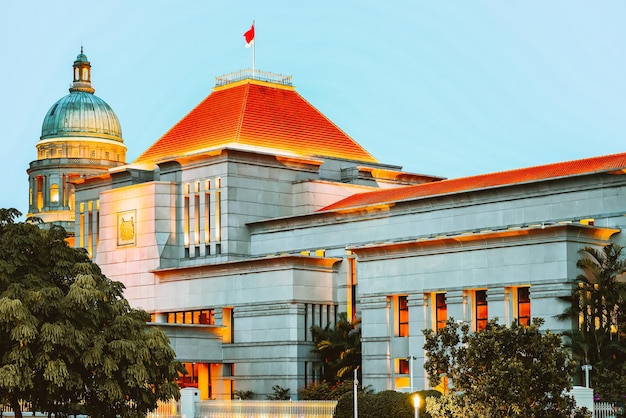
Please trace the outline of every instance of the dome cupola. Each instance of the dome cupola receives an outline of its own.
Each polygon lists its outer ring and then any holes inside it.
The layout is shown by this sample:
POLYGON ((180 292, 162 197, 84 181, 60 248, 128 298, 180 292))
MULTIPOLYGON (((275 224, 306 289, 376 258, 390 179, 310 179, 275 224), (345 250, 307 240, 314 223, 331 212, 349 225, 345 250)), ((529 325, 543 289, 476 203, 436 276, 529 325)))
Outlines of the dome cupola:
POLYGON ((119 142, 123 142, 121 127, 117 116, 106 102, 94 94, 95 90, 91 83, 91 65, 81 46, 81 52, 73 63, 73 82, 69 90, 70 94, 66 95, 53 104, 45 116, 42 126, 41 140, 61 139, 69 137, 92 137, 119 142))
POLYGON ((37 159, 31 162, 28 170, 29 180, 29 211, 27 217, 38 217, 42 222, 41 227, 46 227, 52 224, 63 226, 70 236, 74 235, 76 211, 74 192, 74 182, 82 178, 105 174, 111 169, 125 164, 127 150, 122 138, 122 132, 119 120, 109 105, 94 94, 95 90, 91 83, 91 65, 82 48, 73 65, 73 81, 69 89, 69 93, 53 104, 44 117, 40 139, 37 143, 37 159))

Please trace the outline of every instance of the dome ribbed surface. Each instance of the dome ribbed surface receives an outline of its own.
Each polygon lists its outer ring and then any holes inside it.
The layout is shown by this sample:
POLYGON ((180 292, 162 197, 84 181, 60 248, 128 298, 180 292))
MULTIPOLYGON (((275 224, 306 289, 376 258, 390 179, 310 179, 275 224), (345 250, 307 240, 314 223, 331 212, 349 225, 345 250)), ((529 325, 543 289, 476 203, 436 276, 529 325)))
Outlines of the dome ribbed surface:
POLYGON ((69 136, 96 136, 123 142, 121 126, 116 115, 106 102, 91 93, 79 91, 74 91, 56 102, 48 111, 43 122, 41 139, 69 136))

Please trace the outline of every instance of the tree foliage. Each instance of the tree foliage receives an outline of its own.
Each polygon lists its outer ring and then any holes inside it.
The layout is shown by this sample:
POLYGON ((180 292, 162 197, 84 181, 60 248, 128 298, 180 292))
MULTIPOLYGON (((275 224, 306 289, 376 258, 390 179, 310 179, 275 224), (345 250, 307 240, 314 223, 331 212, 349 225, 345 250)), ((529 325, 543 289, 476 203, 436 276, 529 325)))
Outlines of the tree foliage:
POLYGON ((585 247, 576 265, 583 272, 577 276, 575 285, 570 296, 565 298, 570 304, 568 309, 561 315, 561 319, 572 319, 574 330, 565 334, 574 356, 581 364, 589 364, 593 368, 590 375, 591 386, 600 396, 602 400, 611 401, 621 400, 626 393, 626 286, 623 275, 626 271, 626 262, 622 257, 623 248, 616 244, 609 244, 600 250, 590 247, 585 247))
POLYGON ((45 230, 30 222, 16 222, 21 213, 14 209, 0 209, 0 400, 11 405, 17 416, 21 416, 19 401, 28 401, 38 410, 59 414, 83 413, 95 417, 122 416, 143 416, 148 410, 156 408, 157 401, 180 396, 176 378, 185 369, 176 361, 167 337, 159 328, 145 326, 149 317, 146 312, 131 308, 123 296, 124 285, 106 278, 85 252, 68 246, 64 229, 53 226, 45 230))
POLYGON ((359 321, 353 324, 347 320, 347 313, 340 313, 335 325, 332 327, 328 324, 323 328, 319 326, 312 326, 311 330, 315 347, 312 351, 320 360, 322 380, 326 381, 333 385, 339 381, 352 378, 354 370, 359 368, 361 364, 361 330, 359 326, 359 321))
POLYGON ((424 330, 425 340, 424 348, 428 356, 425 367, 432 385, 437 386, 445 375, 448 379, 452 389, 439 400, 430 400, 427 409, 434 417, 516 417, 520 418, 569 416, 573 407, 572 398, 563 394, 571 388, 571 379, 574 367, 568 352, 561 346, 561 337, 548 331, 543 333, 540 328, 544 320, 535 317, 530 326, 526 327, 515 323, 509 327, 499 324, 494 320, 489 321, 485 330, 471 334, 467 323, 460 324, 450 318, 445 327, 437 332, 429 329, 424 330))

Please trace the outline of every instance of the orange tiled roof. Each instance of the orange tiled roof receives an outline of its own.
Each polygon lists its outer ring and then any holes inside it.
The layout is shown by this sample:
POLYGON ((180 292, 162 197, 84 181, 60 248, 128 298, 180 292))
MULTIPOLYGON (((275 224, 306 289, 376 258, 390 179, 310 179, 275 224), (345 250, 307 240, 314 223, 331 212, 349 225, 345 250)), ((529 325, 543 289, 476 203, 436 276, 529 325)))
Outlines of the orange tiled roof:
POLYGON ((511 185, 564 177, 603 172, 612 172, 626 169, 626 153, 611 155, 545 165, 500 172, 446 180, 391 189, 387 189, 368 192, 353 195, 319 210, 321 211, 343 209, 353 207, 381 204, 424 197, 428 197, 452 193, 484 189, 501 186, 511 185))
POLYGON ((259 148, 303 156, 332 157, 374 163, 378 161, 296 92, 293 87, 248 79, 232 84, 218 87, 190 112, 134 161, 137 163, 145 163, 197 153, 210 149, 219 148, 227 145, 259 148))

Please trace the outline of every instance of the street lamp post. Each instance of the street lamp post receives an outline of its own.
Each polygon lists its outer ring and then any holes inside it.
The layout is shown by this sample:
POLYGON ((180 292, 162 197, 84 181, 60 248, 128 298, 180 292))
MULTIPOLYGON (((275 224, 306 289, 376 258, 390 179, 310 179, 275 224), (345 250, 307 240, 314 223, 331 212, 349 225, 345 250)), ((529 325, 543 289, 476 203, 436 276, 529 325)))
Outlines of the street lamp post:
POLYGON ((414 415, 415 418, 419 418, 419 408, 421 399, 420 399, 419 395, 415 394, 413 397, 414 415))
POLYGON ((358 403, 357 399, 358 391, 358 386, 359 382, 357 378, 357 371, 358 367, 354 370, 353 387, 353 398, 354 396, 353 402, 353 406, 354 418, 358 418, 358 403))
POLYGON ((410 393, 414 392, 413 391, 413 361, 415 358, 414 356, 410 356, 406 358, 409 363, 409 375, 410 383, 409 381, 410 393))

